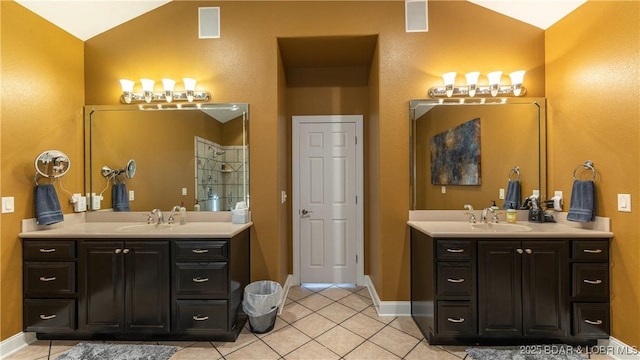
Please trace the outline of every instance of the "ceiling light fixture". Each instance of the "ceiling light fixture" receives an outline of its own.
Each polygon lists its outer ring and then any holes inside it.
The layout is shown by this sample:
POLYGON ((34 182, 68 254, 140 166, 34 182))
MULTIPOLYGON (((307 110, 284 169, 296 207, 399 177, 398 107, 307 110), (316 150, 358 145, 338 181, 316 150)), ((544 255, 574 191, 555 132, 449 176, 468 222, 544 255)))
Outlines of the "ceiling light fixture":
POLYGON ((488 83, 490 85, 478 86, 479 72, 470 72, 465 74, 467 86, 456 86, 455 83, 456 72, 448 72, 443 75, 444 86, 438 86, 432 87, 428 90, 428 94, 431 98, 454 97, 473 97, 477 95, 486 97, 489 96, 493 97, 500 96, 523 96, 526 92, 523 82, 525 71, 520 69, 509 74, 511 81, 511 85, 501 85, 502 71, 496 71, 487 73, 488 83))
POLYGON ((205 102, 210 100, 211 96, 208 91, 195 89, 196 84, 196 80, 192 78, 183 78, 184 91, 174 91, 176 81, 168 78, 162 78, 163 91, 158 93, 154 92, 155 81, 150 79, 140 79, 143 91, 140 93, 134 93, 133 89, 136 82, 126 79, 121 79, 120 81, 122 92, 120 99, 121 102, 126 104, 135 103, 165 102, 169 103, 174 101, 199 102, 205 102))

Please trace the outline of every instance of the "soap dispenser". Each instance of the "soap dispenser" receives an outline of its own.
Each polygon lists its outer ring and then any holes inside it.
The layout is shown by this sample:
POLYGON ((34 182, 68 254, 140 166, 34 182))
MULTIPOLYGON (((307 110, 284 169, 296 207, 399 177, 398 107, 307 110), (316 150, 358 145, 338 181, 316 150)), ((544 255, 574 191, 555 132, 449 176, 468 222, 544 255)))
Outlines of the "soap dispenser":
POLYGON ((180 208, 179 207, 180 219, 180 225, 185 225, 186 223, 186 207, 185 209, 184 204, 182 201, 180 208))
POLYGON ((508 223, 516 223, 517 221, 517 211, 514 207, 513 204, 511 204, 509 209, 506 210, 506 219, 508 223))

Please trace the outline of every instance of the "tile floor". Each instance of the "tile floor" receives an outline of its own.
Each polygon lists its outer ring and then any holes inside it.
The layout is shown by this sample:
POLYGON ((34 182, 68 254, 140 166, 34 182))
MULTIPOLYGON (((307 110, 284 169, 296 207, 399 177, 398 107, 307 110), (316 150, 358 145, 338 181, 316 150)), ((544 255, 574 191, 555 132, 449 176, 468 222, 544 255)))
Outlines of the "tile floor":
MULTIPOLYGON (((247 325, 235 342, 159 342, 159 344, 177 346, 179 350, 172 356, 171 360, 238 359, 368 359, 420 359, 459 360, 465 358, 464 346, 429 346, 411 317, 382 317, 377 315, 367 288, 327 285, 310 287, 290 287, 283 312, 277 319, 273 330, 264 334, 252 334, 247 325)), ((79 341, 50 341, 40 340, 3 359, 14 360, 56 359, 59 354, 75 345, 79 341)), ((591 356, 592 359, 610 359, 605 356, 591 356)))

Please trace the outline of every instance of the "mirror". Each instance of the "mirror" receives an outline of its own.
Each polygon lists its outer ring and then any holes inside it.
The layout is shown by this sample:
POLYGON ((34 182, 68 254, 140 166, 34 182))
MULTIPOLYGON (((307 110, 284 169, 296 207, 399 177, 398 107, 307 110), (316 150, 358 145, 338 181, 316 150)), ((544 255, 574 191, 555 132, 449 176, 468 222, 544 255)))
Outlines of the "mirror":
POLYGON ((34 162, 35 169, 40 176, 48 178, 57 178, 65 175, 69 171, 70 165, 70 160, 66 154, 57 150, 49 150, 43 152, 37 156, 34 162))
POLYGON ((228 211, 241 201, 249 202, 248 184, 249 174, 248 128, 249 108, 247 103, 203 104, 187 104, 102 106, 85 106, 85 173, 87 193, 101 195, 102 199, 99 207, 96 201, 88 201, 92 210, 112 210, 111 189, 115 182, 124 183, 129 196, 130 211, 149 211, 155 208, 167 211, 183 203, 187 210, 214 211, 228 211), (123 175, 118 177, 110 176, 116 172, 123 175))
POLYGON ((522 197, 530 196, 534 191, 539 191, 543 198, 546 194, 545 98, 479 98, 410 100, 411 155, 411 210, 463 210, 464 204, 470 204, 476 209, 486 208, 496 201, 497 206, 502 209, 505 200, 500 198, 501 190, 506 192, 509 180, 515 178, 513 169, 519 170, 522 197), (447 166, 456 167, 460 162, 467 162, 477 178, 468 183, 434 175, 446 172, 447 166), (443 161, 443 142, 459 146, 460 153, 455 153, 450 160, 443 161), (472 122, 474 123, 474 132, 454 134, 472 122), (473 156, 469 156, 473 148, 473 156))

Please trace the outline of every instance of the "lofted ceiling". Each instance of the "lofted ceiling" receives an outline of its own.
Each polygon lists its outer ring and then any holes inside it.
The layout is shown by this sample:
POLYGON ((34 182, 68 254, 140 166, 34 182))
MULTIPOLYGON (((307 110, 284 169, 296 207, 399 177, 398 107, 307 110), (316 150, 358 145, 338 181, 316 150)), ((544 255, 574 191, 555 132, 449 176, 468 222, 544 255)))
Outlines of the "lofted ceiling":
MULTIPOLYGON (((83 41, 87 40, 97 35, 143 14, 167 3, 172 0, 15 0, 20 4, 83 41)), ((542 29, 546 29, 587 1, 585 0, 468 0, 468 1, 527 23, 542 29)))

